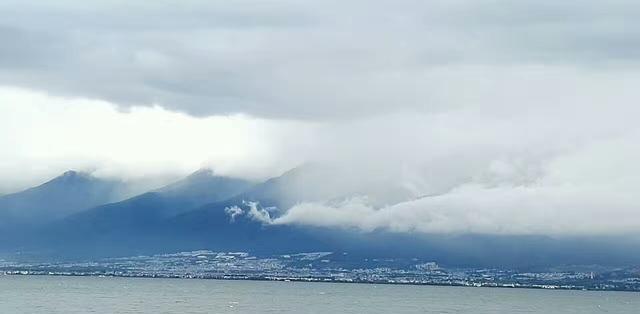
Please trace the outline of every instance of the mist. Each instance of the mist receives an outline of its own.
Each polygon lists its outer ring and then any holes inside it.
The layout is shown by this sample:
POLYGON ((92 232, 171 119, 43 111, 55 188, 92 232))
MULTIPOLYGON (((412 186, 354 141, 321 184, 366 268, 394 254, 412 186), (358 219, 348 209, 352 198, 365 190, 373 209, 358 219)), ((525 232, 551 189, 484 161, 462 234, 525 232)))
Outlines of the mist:
POLYGON ((640 49, 637 2, 477 1, 357 1, 345 2, 245 1, 240 7, 215 0, 207 4, 187 1, 180 9, 160 3, 138 4, 104 1, 89 6, 73 1, 37 5, 11 1, 1 3, 0 38, 6 43, 0 49, 0 194, 14 192, 45 181, 69 169, 87 171, 96 176, 158 186, 205 167, 219 175, 242 178, 259 183, 310 163, 327 167, 287 188, 283 197, 314 194, 315 198, 282 208, 263 223, 347 228, 367 232, 381 229, 405 233, 475 233, 521 235, 628 235, 638 229, 640 201, 633 199, 640 182, 638 113, 640 49))

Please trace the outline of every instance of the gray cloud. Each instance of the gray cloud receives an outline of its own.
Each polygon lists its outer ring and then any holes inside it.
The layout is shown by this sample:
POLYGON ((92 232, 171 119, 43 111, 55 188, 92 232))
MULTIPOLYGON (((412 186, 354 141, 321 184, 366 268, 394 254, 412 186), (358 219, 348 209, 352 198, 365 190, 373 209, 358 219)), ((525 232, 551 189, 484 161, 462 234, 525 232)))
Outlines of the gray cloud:
MULTIPOLYGON (((640 34, 640 4, 636 1, 330 1, 248 1, 126 2, 64 2, 30 4, 23 1, 3 1, 0 5, 0 83, 49 93, 32 112, 1 104, 2 113, 9 112, 0 141, 13 149, 4 151, 0 168, 11 174, 31 163, 51 164, 55 160, 79 162, 87 159, 85 151, 89 147, 91 158, 113 165, 111 172, 146 174, 179 167, 179 174, 205 163, 225 174, 264 179, 304 162, 330 163, 349 170, 296 189, 327 189, 327 182, 340 181, 351 190, 384 191, 369 184, 392 181, 403 202, 384 202, 394 198, 369 195, 299 204, 277 218, 269 217, 271 223, 323 225, 371 230, 379 228, 405 232, 471 232, 504 234, 631 233, 636 227, 638 202, 632 197, 638 184, 638 141, 640 34), (148 124, 149 139, 159 132, 164 136, 151 150, 135 144, 121 123, 132 120, 128 127, 148 124), (48 107, 63 107, 72 100, 72 113, 60 115, 67 125, 87 128, 84 133, 50 122, 48 107), (181 110, 195 116, 242 114, 241 118, 207 120, 170 113, 181 110), (29 124, 34 118, 48 126, 47 136, 33 134, 29 124), (148 114, 138 107, 157 105, 170 111, 154 107, 148 114), (107 100, 110 104, 96 104, 83 98, 107 100), (163 121, 182 121, 167 128, 163 121), (111 106, 119 106, 122 112, 112 113, 111 106), (118 147, 104 149, 102 142, 118 147), (117 129, 118 139, 109 132, 117 129)), ((3 89, 4 99, 20 104, 34 103, 32 95, 14 96, 3 89)))
POLYGON ((380 229, 396 232, 406 232, 475 234, 580 236, 591 235, 638 235, 638 203, 636 199, 639 169, 629 162, 638 157, 638 149, 625 147, 639 138, 635 137, 615 143, 604 143, 600 145, 618 147, 618 152, 609 147, 608 153, 616 157, 593 158, 593 146, 584 151, 557 158, 547 163, 540 175, 534 176, 534 180, 524 183, 518 181, 519 172, 518 165, 492 163, 486 174, 500 180, 492 181, 480 176, 440 194, 425 197, 377 208, 371 205, 366 198, 352 198, 339 203, 318 203, 304 202, 294 206, 282 216, 270 222, 277 224, 297 224, 328 227, 352 228, 367 232, 380 229), (615 159, 620 163, 614 164, 611 159, 615 159))
MULTIPOLYGON (((429 113, 479 103, 484 106, 509 103, 513 100, 488 96, 503 90, 501 83, 508 79, 510 89, 547 89, 546 80, 552 81, 560 94, 570 93, 582 76, 610 72, 614 76, 636 68, 640 51, 637 16, 640 6, 634 1, 599 2, 511 1, 326 1, 320 3, 293 1, 247 1, 233 2, 201 1, 137 3, 107 1, 88 4, 72 1, 38 4, 10 1, 2 3, 0 23, 0 83, 44 90, 64 95, 105 99, 123 106, 156 104, 197 115, 241 113, 264 117, 318 119, 356 117, 402 111, 429 113), (537 81, 520 76, 532 67, 550 68, 550 74, 537 73, 537 81), (553 72, 575 73, 558 78, 553 72), (469 95, 459 100, 460 90, 469 95)), ((541 94, 538 100, 544 102, 554 101, 553 95, 541 94)), ((586 96, 596 91, 583 90, 586 96)))
MULTIPOLYGON (((552 114, 544 107, 531 109, 527 113, 489 114, 470 110, 423 116, 396 116, 330 124, 314 137, 313 147, 306 152, 305 159, 340 165, 345 168, 320 173, 326 177, 297 183, 295 189, 287 190, 297 196, 301 191, 326 191, 337 186, 348 186, 351 191, 363 191, 346 195, 336 192, 319 201, 303 201, 289 208, 279 209, 282 214, 263 221, 272 224, 295 224, 356 229, 366 232, 380 229, 397 232, 501 234, 574 236, 597 235, 638 235, 638 202, 636 198, 640 168, 636 161, 640 156, 640 151, 635 143, 640 142, 640 130, 634 121, 638 110, 625 105, 613 105, 607 108, 585 106, 579 115, 567 108, 556 108, 552 114), (404 200, 384 196, 397 192, 397 186, 405 189, 404 200), (381 189, 374 189, 380 182, 388 184, 381 189), (380 199, 397 201, 384 203, 380 199)), ((305 154, 297 149, 293 154, 305 154)))

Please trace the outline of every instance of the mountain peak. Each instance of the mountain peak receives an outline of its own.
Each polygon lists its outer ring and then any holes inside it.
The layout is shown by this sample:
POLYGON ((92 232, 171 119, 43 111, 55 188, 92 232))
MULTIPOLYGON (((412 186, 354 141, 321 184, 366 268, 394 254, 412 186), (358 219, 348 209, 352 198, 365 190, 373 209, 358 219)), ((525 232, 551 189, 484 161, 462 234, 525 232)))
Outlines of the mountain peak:
POLYGON ((245 180, 217 175, 210 169, 204 168, 196 171, 183 179, 156 190, 156 192, 163 193, 166 195, 179 195, 206 199, 210 201, 216 201, 239 193, 250 187, 252 183, 245 180))
POLYGON ((93 177, 90 173, 77 171, 75 170, 68 170, 62 174, 48 182, 73 182, 79 180, 88 180, 93 178, 93 177))
POLYGON ((187 178, 192 178, 207 177, 211 177, 215 176, 215 172, 212 169, 208 168, 202 168, 198 170, 189 175, 187 178))
POLYGON ((116 200, 118 192, 121 187, 121 182, 99 179, 88 173, 70 170, 42 184, 13 194, 3 196, 0 200, 0 223, 10 221, 12 225, 35 225, 55 220, 72 213, 116 200))
POLYGON ((73 170, 69 170, 65 172, 60 176, 63 177, 74 177, 79 175, 81 174, 77 171, 73 170))

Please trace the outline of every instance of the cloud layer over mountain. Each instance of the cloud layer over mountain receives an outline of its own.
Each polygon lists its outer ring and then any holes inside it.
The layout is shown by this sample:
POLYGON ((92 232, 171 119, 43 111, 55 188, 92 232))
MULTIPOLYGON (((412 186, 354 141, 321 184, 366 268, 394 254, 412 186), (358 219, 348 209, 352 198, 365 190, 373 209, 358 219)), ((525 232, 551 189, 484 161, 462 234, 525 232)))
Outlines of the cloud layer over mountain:
MULTIPOLYGON (((640 129, 637 123, 640 94, 640 21, 640 4, 634 1, 385 1, 205 1, 134 3, 124 1, 32 3, 5 0, 0 7, 0 86, 0 191, 12 191, 69 168, 92 168, 97 175, 133 178, 186 174, 202 166, 211 166, 217 173, 261 180, 306 162, 327 163, 346 170, 326 175, 349 177, 349 184, 366 186, 373 182, 391 182, 411 195, 401 203, 372 204, 360 195, 296 205, 274 223, 337 226, 367 230, 381 228, 400 231, 513 234, 627 234, 638 229, 640 202, 633 197, 639 185, 640 129)), ((323 189, 321 182, 304 188, 323 189)))

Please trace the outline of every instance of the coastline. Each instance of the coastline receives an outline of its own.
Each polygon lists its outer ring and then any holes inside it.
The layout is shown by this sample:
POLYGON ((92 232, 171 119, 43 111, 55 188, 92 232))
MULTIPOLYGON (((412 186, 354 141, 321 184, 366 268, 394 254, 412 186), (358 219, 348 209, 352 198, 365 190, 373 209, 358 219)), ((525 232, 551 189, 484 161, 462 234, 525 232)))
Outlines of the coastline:
POLYGON ((573 291, 596 292, 621 292, 640 293, 640 290, 608 288, 609 289, 597 289, 585 287, 571 287, 555 285, 537 285, 515 284, 477 283, 470 284, 456 283, 410 282, 383 280, 378 281, 362 280, 346 280, 322 278, 309 278, 278 276, 248 276, 234 275, 212 276, 194 275, 188 274, 180 275, 150 274, 112 274, 106 273, 102 274, 94 273, 90 274, 84 273, 56 272, 20 271, 4 271, 0 273, 0 279, 2 276, 21 277, 37 276, 60 277, 79 277, 102 278, 123 278, 146 279, 169 279, 202 280, 237 281, 295 282, 312 283, 351 284, 372 285, 418 286, 450 287, 473 288, 527 289, 534 290, 552 290, 573 291))

